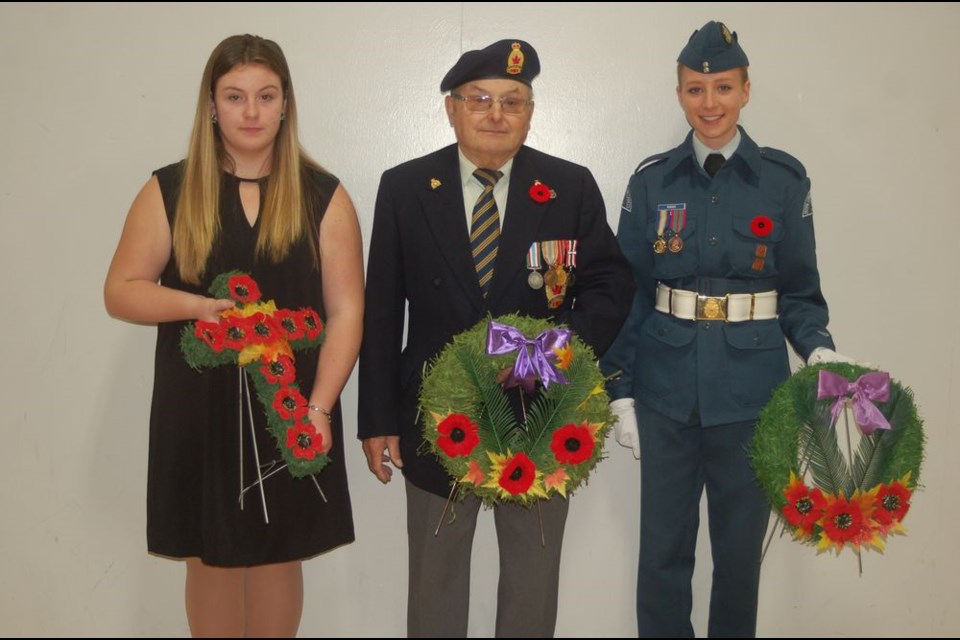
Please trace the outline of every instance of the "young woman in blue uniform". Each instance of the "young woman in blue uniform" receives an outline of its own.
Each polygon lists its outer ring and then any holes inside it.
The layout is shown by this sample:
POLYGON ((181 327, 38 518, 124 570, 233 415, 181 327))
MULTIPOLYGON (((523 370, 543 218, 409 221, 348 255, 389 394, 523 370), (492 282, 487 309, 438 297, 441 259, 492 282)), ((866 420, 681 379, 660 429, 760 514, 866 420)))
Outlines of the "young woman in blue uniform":
POLYGON ((790 374, 786 341, 806 360, 840 360, 827 329, 828 315, 816 262, 810 183, 802 163, 782 151, 757 145, 737 123, 751 95, 747 56, 725 24, 711 21, 695 32, 679 56, 677 96, 692 130, 680 146, 644 160, 629 181, 617 237, 633 268, 638 287, 630 317, 602 363, 607 373, 623 372, 610 386, 620 443, 643 455, 641 475, 641 535, 637 601, 639 636, 691 637, 691 590, 701 494, 706 487, 714 569, 708 632, 710 636, 755 636, 760 554, 769 509, 754 478, 746 453, 758 414, 774 388, 790 374))

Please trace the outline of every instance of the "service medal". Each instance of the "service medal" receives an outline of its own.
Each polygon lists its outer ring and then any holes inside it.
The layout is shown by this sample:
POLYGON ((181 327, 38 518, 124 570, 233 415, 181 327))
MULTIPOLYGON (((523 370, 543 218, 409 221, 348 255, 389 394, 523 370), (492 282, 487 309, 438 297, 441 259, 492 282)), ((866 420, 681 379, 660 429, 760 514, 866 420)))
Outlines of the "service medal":
POLYGON ((544 274, 545 282, 549 285, 553 285, 550 274, 553 267, 559 260, 560 248, 558 240, 551 240, 547 241, 542 241, 540 245, 542 252, 543 263, 548 271, 544 274))
POLYGON ((575 279, 574 271, 577 265, 577 254, 578 240, 574 239, 567 241, 567 249, 565 257, 566 281, 568 287, 573 286, 575 279))
POLYGON ((529 286, 535 290, 542 288, 544 284, 544 280, 539 270, 541 268, 540 249, 539 243, 533 242, 528 250, 526 259, 527 267, 530 271, 527 281, 529 286))
POLYGON ((550 299, 548 303, 549 308, 554 309, 559 308, 563 304, 564 300, 564 295, 559 295, 550 299))
POLYGON ((666 241, 664 235, 666 227, 668 215, 668 209, 664 207, 668 207, 671 205, 658 205, 657 239, 653 243, 653 249, 656 254, 664 254, 666 251, 666 241))
POLYGON ((542 277, 544 282, 548 287, 552 287, 557 285, 557 275, 553 269, 547 269, 547 270, 542 277))
POLYGON ((537 290, 541 289, 544 285, 544 279, 539 271, 531 271, 527 279, 528 284, 532 289, 537 290))
POLYGON ((684 244, 680 234, 685 227, 686 221, 686 209, 685 205, 674 205, 676 206, 668 211, 669 225, 668 233, 670 237, 667 243, 668 250, 672 253, 679 253, 683 248, 684 244))
POLYGON ((556 274, 556 286, 566 286, 567 284, 568 275, 564 268, 558 264, 554 268, 553 270, 556 274))
POLYGON ((562 305, 565 297, 566 289, 566 285, 557 284, 557 285, 546 287, 544 290, 549 308, 554 309, 562 305))

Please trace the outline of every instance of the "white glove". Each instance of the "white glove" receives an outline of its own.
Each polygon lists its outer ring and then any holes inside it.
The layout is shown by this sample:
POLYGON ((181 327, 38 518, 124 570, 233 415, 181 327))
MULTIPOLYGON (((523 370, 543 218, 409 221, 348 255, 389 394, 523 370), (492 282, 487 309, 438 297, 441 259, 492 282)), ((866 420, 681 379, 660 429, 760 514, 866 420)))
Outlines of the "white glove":
POLYGON ((852 358, 839 354, 831 349, 824 347, 818 347, 812 351, 807 360, 808 365, 824 363, 844 363, 858 365, 862 364, 852 358))
POLYGON ((635 459, 639 460, 641 457, 640 440, 633 398, 622 398, 611 402, 609 406, 617 418, 614 427, 616 441, 623 447, 632 448, 635 459))

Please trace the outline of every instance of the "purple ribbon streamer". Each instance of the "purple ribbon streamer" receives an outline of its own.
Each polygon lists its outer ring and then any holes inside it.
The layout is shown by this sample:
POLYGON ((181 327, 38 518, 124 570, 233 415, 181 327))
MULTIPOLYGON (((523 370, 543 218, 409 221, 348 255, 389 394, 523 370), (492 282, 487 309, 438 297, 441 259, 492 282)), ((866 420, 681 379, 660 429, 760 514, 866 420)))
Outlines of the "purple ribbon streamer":
POLYGON ((537 376, 543 383, 546 389, 551 382, 568 385, 568 381, 549 359, 557 357, 553 350, 566 347, 573 333, 568 329, 550 329, 541 333, 533 340, 528 339, 520 330, 509 325, 491 321, 488 328, 486 352, 489 355, 501 355, 515 351, 519 352, 510 376, 503 384, 504 388, 521 385, 526 393, 532 396, 537 376))
POLYGON ((826 370, 820 370, 819 375, 817 397, 820 400, 836 397, 831 409, 832 420, 836 421, 848 397, 852 400, 855 421, 865 435, 870 436, 878 429, 891 429, 891 425, 874 403, 889 401, 890 376, 888 372, 873 372, 862 375, 856 381, 851 382, 842 376, 826 370))

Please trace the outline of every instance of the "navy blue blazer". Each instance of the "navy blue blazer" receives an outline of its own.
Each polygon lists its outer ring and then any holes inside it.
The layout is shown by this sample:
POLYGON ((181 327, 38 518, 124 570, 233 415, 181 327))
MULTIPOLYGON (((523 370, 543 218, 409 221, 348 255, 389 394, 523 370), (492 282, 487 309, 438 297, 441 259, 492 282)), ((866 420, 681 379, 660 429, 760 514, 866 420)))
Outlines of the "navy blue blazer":
POLYGON ((364 334, 360 357, 358 437, 400 435, 405 477, 419 488, 447 497, 451 480, 431 453, 424 451, 421 427, 416 421, 418 392, 424 367, 453 337, 486 317, 514 313, 564 322, 601 356, 614 339, 630 309, 634 287, 630 269, 607 222, 601 192, 588 169, 522 146, 514 159, 495 269, 487 299, 483 299, 471 255, 456 144, 385 171, 378 192, 367 268, 364 334), (534 241, 578 239, 576 278, 560 308, 550 309, 544 291, 530 288, 525 256, 534 241), (528 194, 536 179, 556 192, 556 198, 541 204, 528 194))

